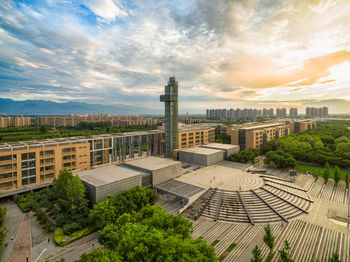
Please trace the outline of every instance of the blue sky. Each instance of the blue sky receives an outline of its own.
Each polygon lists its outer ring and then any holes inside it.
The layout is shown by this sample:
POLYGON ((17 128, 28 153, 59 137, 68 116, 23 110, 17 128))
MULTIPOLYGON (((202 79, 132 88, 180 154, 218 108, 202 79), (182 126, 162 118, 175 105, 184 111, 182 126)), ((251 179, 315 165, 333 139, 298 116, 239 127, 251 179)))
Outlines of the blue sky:
POLYGON ((316 101, 327 99, 350 99, 350 2, 345 0, 264 1, 252 0, 182 0, 136 1, 102 0, 72 1, 65 0, 29 1, 15 1, 1 0, 0 6, 0 96, 17 100, 34 99, 57 101, 77 101, 90 103, 140 105, 162 112, 163 105, 158 101, 169 76, 173 74, 173 64, 176 64, 176 75, 180 84, 180 107, 183 112, 204 112, 205 107, 235 107, 296 106, 302 108, 305 100, 316 101))

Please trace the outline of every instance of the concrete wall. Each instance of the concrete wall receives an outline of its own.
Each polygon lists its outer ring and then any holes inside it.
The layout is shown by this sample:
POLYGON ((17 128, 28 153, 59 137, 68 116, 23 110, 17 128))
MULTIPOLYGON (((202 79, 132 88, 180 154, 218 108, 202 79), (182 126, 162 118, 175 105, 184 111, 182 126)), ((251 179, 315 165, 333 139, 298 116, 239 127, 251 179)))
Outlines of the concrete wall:
POLYGON ((162 168, 155 170, 152 171, 152 182, 153 186, 160 184, 169 180, 173 178, 178 177, 182 175, 182 164, 180 163, 176 163, 176 164, 162 168))
POLYGON ((142 176, 140 173, 139 175, 128 178, 111 183, 96 187, 89 184, 83 181, 84 184, 87 190, 87 194, 92 205, 93 205, 102 201, 106 200, 108 195, 116 195, 122 192, 123 191, 138 185, 142 186, 142 176))
POLYGON ((192 153, 194 152, 179 151, 179 159, 180 161, 194 164, 198 165, 207 166, 215 164, 224 160, 224 151, 218 151, 214 153, 206 155, 204 154, 192 153))

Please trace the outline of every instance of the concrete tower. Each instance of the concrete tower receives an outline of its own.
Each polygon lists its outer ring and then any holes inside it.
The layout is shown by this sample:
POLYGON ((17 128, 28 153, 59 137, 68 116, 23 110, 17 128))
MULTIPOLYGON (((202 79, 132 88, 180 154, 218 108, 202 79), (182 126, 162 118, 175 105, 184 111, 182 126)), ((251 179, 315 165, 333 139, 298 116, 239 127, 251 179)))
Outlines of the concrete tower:
POLYGON ((172 157, 172 153, 174 149, 178 149, 179 138, 178 137, 178 83, 175 79, 175 77, 170 77, 168 83, 165 87, 165 95, 160 95, 160 101, 165 103, 165 157, 172 157))

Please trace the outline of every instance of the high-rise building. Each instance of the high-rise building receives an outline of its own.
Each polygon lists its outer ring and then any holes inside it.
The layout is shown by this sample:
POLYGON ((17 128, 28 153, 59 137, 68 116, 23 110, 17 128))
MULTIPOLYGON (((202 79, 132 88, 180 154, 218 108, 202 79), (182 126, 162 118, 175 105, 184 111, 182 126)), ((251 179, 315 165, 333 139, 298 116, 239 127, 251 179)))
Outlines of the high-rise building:
POLYGON ((165 103, 165 157, 172 157, 172 153, 174 149, 178 149, 179 145, 178 130, 178 83, 175 79, 175 77, 170 77, 168 83, 165 87, 165 94, 160 96, 160 101, 165 103))
POLYGON ((309 118, 328 118, 328 109, 327 107, 317 108, 311 107, 307 107, 306 110, 306 117, 309 118))
POLYGON ((294 119, 298 117, 298 109, 296 108, 290 108, 289 113, 289 117, 294 119))
POLYGON ((286 118, 286 108, 277 108, 276 111, 276 117, 279 118, 286 118))

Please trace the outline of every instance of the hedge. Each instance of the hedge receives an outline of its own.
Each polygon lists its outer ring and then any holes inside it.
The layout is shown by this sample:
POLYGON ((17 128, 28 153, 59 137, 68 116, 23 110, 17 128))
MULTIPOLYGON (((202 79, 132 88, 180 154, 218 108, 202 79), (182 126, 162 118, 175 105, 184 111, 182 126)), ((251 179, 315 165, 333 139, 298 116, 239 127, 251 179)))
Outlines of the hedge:
POLYGON ((69 235, 65 235, 63 229, 64 228, 58 227, 56 228, 54 234, 54 240, 56 244, 62 247, 75 241, 93 232, 97 231, 97 229, 96 225, 90 225, 88 226, 83 228, 69 235), (64 241, 65 238, 69 237, 71 239, 67 241, 64 241))

